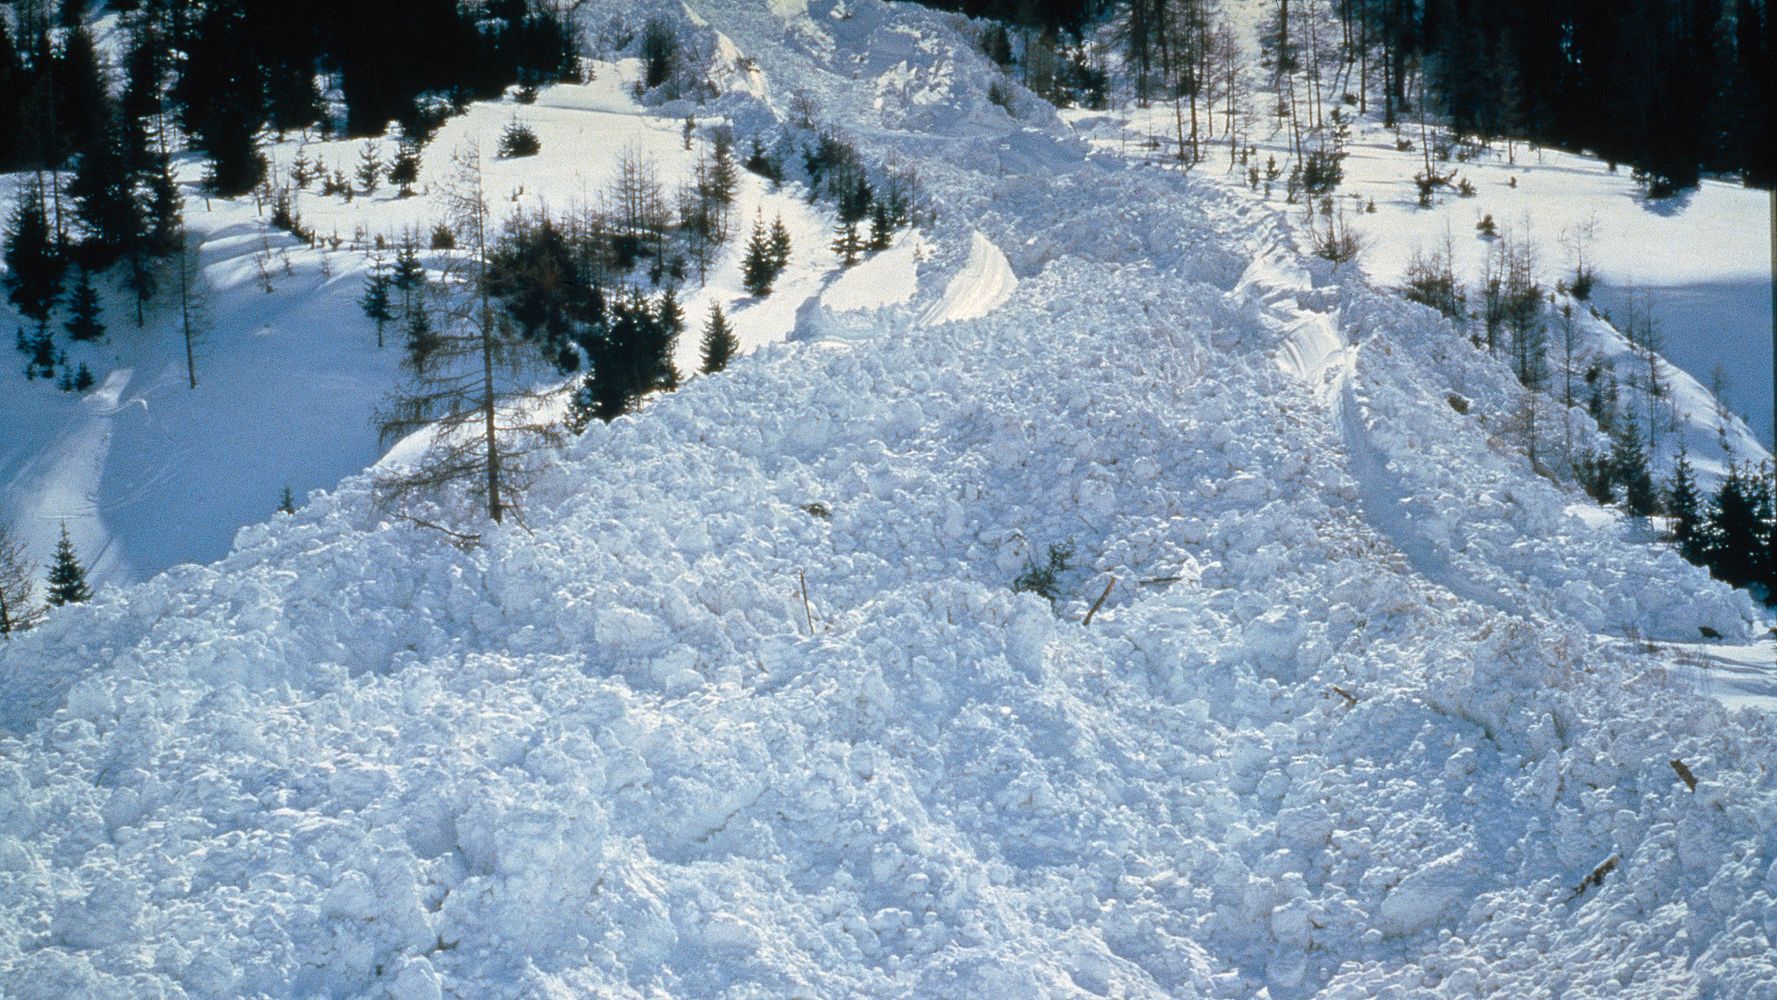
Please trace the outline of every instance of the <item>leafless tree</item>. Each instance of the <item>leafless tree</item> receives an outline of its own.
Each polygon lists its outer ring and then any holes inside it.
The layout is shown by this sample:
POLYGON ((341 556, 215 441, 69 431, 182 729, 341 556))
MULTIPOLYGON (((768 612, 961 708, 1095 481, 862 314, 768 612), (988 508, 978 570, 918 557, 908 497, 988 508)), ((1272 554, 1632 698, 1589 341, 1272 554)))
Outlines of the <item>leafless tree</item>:
POLYGON ((377 483, 377 498, 388 509, 405 508, 420 497, 435 496, 461 483, 485 507, 488 517, 498 524, 512 510, 534 467, 534 457, 561 441, 559 425, 547 415, 551 390, 537 388, 541 358, 535 344, 523 338, 491 304, 487 277, 492 229, 483 184, 479 149, 471 143, 455 153, 455 174, 444 195, 448 223, 456 238, 456 250, 440 252, 443 279, 430 285, 439 304, 437 330, 420 345, 410 348, 407 385, 377 414, 378 431, 385 445, 419 434, 425 435, 423 453, 417 460, 390 470, 377 483))

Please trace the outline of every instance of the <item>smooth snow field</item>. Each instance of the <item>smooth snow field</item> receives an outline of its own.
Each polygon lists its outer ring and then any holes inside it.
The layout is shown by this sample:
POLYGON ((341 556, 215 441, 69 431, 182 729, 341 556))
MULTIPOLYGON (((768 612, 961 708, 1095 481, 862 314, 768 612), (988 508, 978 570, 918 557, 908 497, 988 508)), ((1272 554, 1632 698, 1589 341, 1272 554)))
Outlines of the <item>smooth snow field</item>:
MULTIPOLYGON (((691 998, 1771 998, 1777 988, 1777 748, 1768 614, 1620 517, 1532 469, 1515 416, 1526 401, 1510 370, 1433 312, 1301 251, 1286 211, 1212 180, 1121 154, 1019 91, 1017 119, 986 98, 992 72, 959 18, 877 0, 691 0, 684 45, 712 55, 725 90, 706 105, 652 108, 661 129, 688 112, 763 132, 810 105, 872 162, 917 162, 931 218, 849 275, 813 257, 734 364, 573 440, 500 527, 454 496, 424 514, 481 533, 470 548, 377 509, 364 474, 237 532, 226 555, 112 587, 0 647, 0 997, 691 998), (1011 583, 1056 554, 1054 602, 1011 583)), ((649 12, 685 18, 679 5, 617 0, 582 9, 589 39, 632 38, 649 12)), ((809 248, 831 229, 829 207, 759 187, 767 212, 799 210, 809 248)), ((299 302, 335 302, 328 336, 367 338, 353 283, 299 302)), ((557 88, 539 99, 538 122, 573 121, 604 97, 557 88)), ((488 105, 450 127, 499 129, 512 107, 488 105)), ((79 407, 130 406, 128 386, 110 381, 79 407)), ((217 309, 271 308, 250 281, 217 309)), ((91 467, 51 479, 87 491, 91 467)), ((613 68, 633 51, 594 51, 613 68)))

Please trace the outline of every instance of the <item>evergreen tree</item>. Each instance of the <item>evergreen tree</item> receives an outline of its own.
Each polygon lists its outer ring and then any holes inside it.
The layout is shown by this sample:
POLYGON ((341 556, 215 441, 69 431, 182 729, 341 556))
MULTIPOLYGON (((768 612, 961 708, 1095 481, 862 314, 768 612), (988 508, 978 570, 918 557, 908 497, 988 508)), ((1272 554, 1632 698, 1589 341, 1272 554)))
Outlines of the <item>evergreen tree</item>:
POLYGON ((28 379, 39 377, 46 378, 54 378, 57 365, 57 354, 53 339, 46 324, 39 326, 36 334, 27 341, 29 358, 25 373, 28 379))
POLYGON ((713 302, 709 316, 703 329, 701 344, 702 371, 706 373, 723 371, 739 347, 739 343, 719 304, 713 302))
POLYGON ((1704 564, 1707 551, 1702 501, 1688 458, 1681 449, 1665 489, 1665 510, 1671 521, 1674 542, 1685 559, 1697 564, 1704 564))
POLYGON ((374 194, 379 187, 383 169, 379 145, 373 142, 366 142, 361 148, 356 169, 356 176, 362 191, 365 195, 374 194))
POLYGON ((72 388, 76 391, 84 392, 95 384, 95 378, 86 364, 82 361, 78 366, 72 382, 72 388))
POLYGON ((4 523, 0 523, 0 640, 33 627, 43 617, 44 609, 33 602, 35 568, 27 558, 23 544, 15 540, 4 523))
POLYGON ((871 226, 868 248, 873 251, 887 250, 892 244, 894 232, 893 220, 886 202, 878 200, 872 207, 871 226))
POLYGON ((43 207, 43 191, 39 184, 22 189, 7 228, 4 256, 7 269, 4 279, 11 301, 23 315, 41 324, 47 321, 61 285, 64 265, 43 207))
POLYGON ((419 292, 424 290, 426 283, 426 271, 419 257, 417 239, 412 232, 404 233, 397 246, 391 282, 394 289, 401 294, 403 316, 412 313, 419 292))
POLYGON ((743 259, 743 283, 749 293, 756 297, 764 297, 769 295, 778 272, 775 262, 772 246, 767 235, 762 219, 756 219, 743 259))
POLYGON ((48 578, 47 598, 52 607, 88 601, 93 594, 87 583, 86 572, 79 560, 64 523, 48 578))
POLYGON ((863 243, 855 221, 841 221, 837 226, 835 239, 832 244, 832 250, 839 256, 842 267, 849 268, 857 263, 863 249, 863 243))
POLYGON ((791 253, 791 238, 787 227, 784 223, 781 215, 776 215, 770 229, 768 245, 771 274, 774 281, 787 267, 791 253))
POLYGON ((1708 564, 1715 577, 1733 586, 1742 587, 1767 579, 1771 538, 1771 491, 1760 471, 1735 464, 1724 479, 1711 503, 1707 522, 1706 555, 1708 564))
POLYGON ((286 484, 282 490, 278 510, 283 513, 291 515, 296 514, 296 507, 293 492, 290 486, 286 484))
POLYGON ((61 150, 84 150, 107 141, 111 117, 106 85, 91 36, 83 26, 66 33, 50 67, 50 79, 54 101, 55 126, 60 134, 57 139, 61 150))
POLYGON ((682 378, 675 363, 676 344, 686 325, 683 311, 678 302, 676 293, 670 286, 663 291, 655 308, 656 336, 660 339, 657 381, 658 386, 669 391, 674 390, 680 385, 682 378))
POLYGON ((79 245, 79 258, 89 267, 103 269, 120 260, 143 239, 148 226, 139 207, 134 175, 125 157, 127 138, 114 118, 108 129, 93 143, 80 148, 67 188, 83 237, 79 245))
POLYGON ((1633 517, 1647 517, 1657 511, 1659 498, 1652 480, 1641 438, 1631 420, 1624 420, 1613 435, 1611 457, 1611 478, 1621 488, 1623 508, 1633 517))
POLYGON ((89 268, 78 268, 76 281, 68 297, 69 316, 64 325, 71 338, 76 341, 88 341, 100 339, 105 334, 105 327, 100 318, 100 306, 98 296, 92 284, 89 268))
POLYGON ((414 186, 419 179, 421 163, 418 144, 410 141, 403 141, 398 146, 395 156, 388 169, 387 176, 389 181, 397 186, 399 197, 406 198, 414 195, 414 186))
POLYGON ((359 302, 367 318, 375 324, 377 339, 377 346, 380 350, 384 345, 384 329, 386 324, 395 318, 391 294, 392 279, 380 251, 373 251, 371 269, 366 279, 365 290, 359 302))

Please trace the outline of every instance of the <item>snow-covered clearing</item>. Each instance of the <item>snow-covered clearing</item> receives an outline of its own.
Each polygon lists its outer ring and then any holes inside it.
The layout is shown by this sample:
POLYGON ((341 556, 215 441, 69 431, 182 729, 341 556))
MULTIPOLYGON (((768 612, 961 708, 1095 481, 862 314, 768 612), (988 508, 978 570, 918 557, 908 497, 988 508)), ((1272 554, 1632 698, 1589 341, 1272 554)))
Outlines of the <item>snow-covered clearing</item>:
MULTIPOLYGON (((63 522, 100 583, 141 580, 180 562, 209 562, 226 554, 237 529, 269 516, 287 485, 299 500, 375 463, 379 452, 371 414, 398 382, 401 332, 392 325, 380 350, 358 304, 374 239, 390 247, 406 229, 418 230, 422 247, 443 215, 442 190, 452 182, 454 152, 479 145, 484 185, 496 218, 541 208, 560 213, 598 205, 622 156, 631 150, 653 164, 667 192, 690 173, 698 152, 684 149, 682 119, 649 113, 629 93, 637 62, 593 63, 594 78, 585 85, 545 87, 535 104, 484 102, 448 122, 426 150, 416 196, 402 199, 391 184, 348 201, 320 194, 318 181, 293 199, 303 224, 324 240, 318 249, 270 227, 267 206, 199 195, 202 164, 192 159, 180 165, 188 196, 186 214, 207 278, 202 333, 196 347, 197 390, 189 388, 175 294, 164 290, 139 329, 127 296, 108 289, 105 342, 70 346, 70 363, 86 363, 101 382, 86 400, 7 373, 0 395, 0 419, 9 429, 0 451, 0 510, 36 560, 46 563, 63 522), (500 131, 513 119, 530 124, 543 142, 535 157, 503 159, 493 155, 500 131)), ((800 308, 840 272, 830 248, 831 217, 793 187, 774 192, 759 178, 743 172, 734 217, 739 236, 727 245, 701 286, 694 277, 680 295, 689 327, 677 350, 682 372, 698 368, 698 334, 712 302, 723 305, 745 351, 785 338, 800 308), (744 292, 740 274, 741 247, 755 214, 783 219, 792 236, 792 261, 771 296, 756 300, 744 292)), ((275 176, 283 179, 298 155, 352 178, 364 141, 305 141, 293 136, 266 149, 275 176)), ((905 269, 881 276, 887 283, 914 280, 905 269)), ((384 161, 395 153, 392 140, 377 143, 384 161)), ((10 305, 0 304, 8 327, 17 324, 10 305)), ((891 284, 877 295, 911 294, 891 284)))
POLYGON ((905 302, 835 283, 796 311, 793 336, 578 439, 526 500, 526 526, 487 527, 477 548, 381 517, 360 476, 286 517, 245 528, 226 558, 106 592, 0 650, 0 992, 23 997, 446 996, 1345 997, 1770 996, 1777 990, 1777 723, 1756 703, 1736 711, 1697 693, 1700 626, 1750 650, 1768 624, 1759 609, 1618 521, 1570 515, 1577 495, 1536 474, 1499 419, 1519 396, 1512 373, 1434 315, 1291 249, 1291 219, 1222 185, 1092 148, 1051 114, 1014 121, 987 100, 988 71, 953 17, 875 0, 695 0, 696 14, 765 78, 716 102, 726 115, 759 121, 768 95, 806 94, 870 156, 916 157, 935 209, 905 302), (1032 561, 1071 545, 1052 603, 1008 585, 1032 561))

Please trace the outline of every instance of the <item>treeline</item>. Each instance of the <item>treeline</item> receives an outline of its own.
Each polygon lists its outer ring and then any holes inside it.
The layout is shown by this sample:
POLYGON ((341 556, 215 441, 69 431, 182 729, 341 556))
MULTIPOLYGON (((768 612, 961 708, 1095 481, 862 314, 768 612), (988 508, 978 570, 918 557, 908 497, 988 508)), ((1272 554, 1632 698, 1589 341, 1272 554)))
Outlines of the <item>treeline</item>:
MULTIPOLYGON (((1352 104, 1365 114, 1375 105, 1391 126, 1430 111, 1461 133, 1483 139, 1526 140, 1593 153, 1632 168, 1656 196, 1696 184, 1702 171, 1734 174, 1761 188, 1777 181, 1771 108, 1777 104, 1770 61, 1776 45, 1768 0, 1271 0, 1260 38, 1261 65, 1278 95, 1277 115, 1298 132, 1320 129, 1328 105, 1352 104)), ((1115 40, 1130 93, 1141 103, 1167 102, 1179 110, 1177 128, 1181 159, 1200 160, 1206 135, 1221 131, 1236 147, 1244 118, 1264 110, 1244 107, 1242 51, 1218 0, 924 0, 927 5, 997 20, 1025 30, 1022 46, 1007 45, 1003 30, 987 32, 982 48, 1004 66, 1019 61, 1033 90, 1056 102, 1096 103, 1095 88, 1067 85, 1094 78, 1081 42, 1089 38, 1115 40)))
POLYGON ((127 40, 122 67, 102 66, 81 18, 89 5, 73 0, 54 5, 38 0, 14 0, 12 29, 0 22, 0 169, 55 169, 100 144, 117 115, 151 119, 163 149, 168 128, 178 129, 211 160, 210 184, 218 194, 233 195, 251 190, 265 173, 255 137, 266 127, 281 133, 315 128, 327 135, 378 135, 396 121, 407 135, 425 135, 452 109, 497 93, 514 82, 531 85, 577 75, 578 53, 564 7, 539 0, 494 0, 474 7, 451 0, 386 0, 371 9, 341 0, 110 0, 109 7, 122 13, 127 40), (110 99, 114 75, 126 78, 122 108, 110 99))

